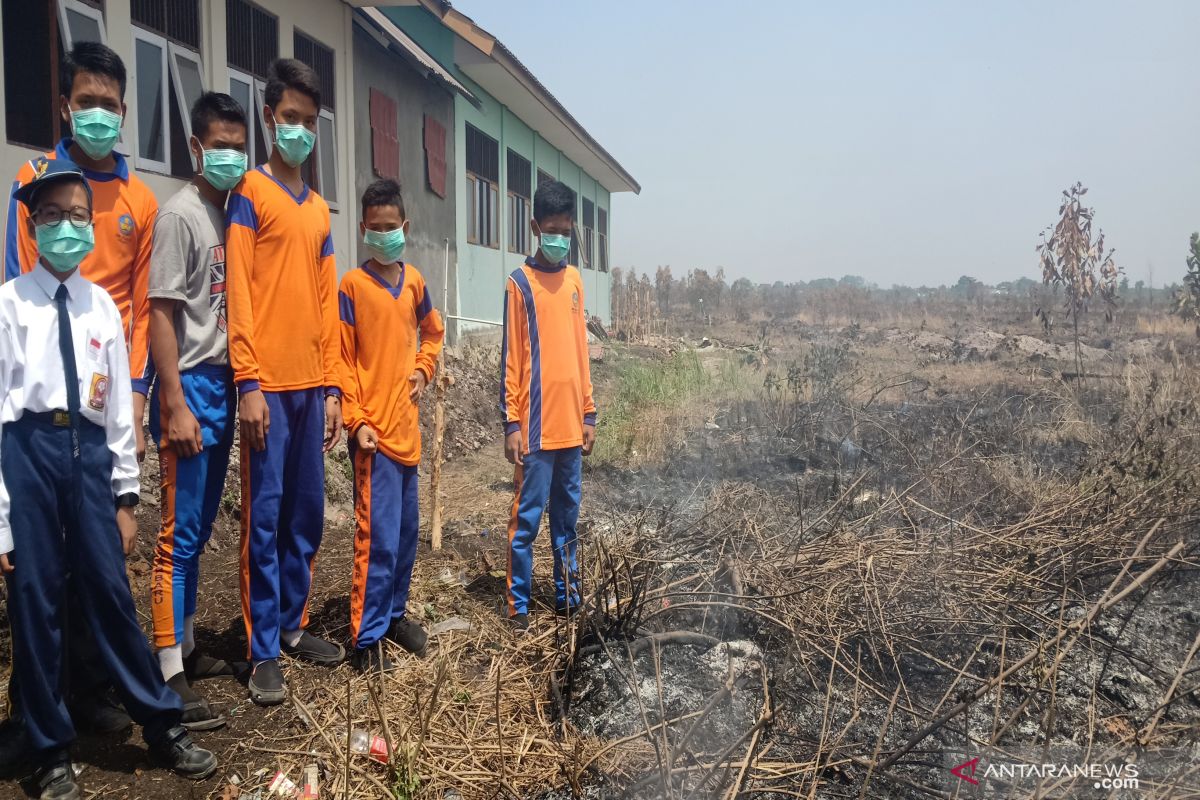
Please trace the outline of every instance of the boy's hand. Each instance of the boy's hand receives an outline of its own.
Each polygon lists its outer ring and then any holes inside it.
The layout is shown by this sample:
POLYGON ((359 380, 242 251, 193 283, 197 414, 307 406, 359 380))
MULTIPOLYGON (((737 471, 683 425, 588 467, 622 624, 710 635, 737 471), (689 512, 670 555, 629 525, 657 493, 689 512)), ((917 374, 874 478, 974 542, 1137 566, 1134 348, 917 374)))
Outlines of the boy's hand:
POLYGON ((583 427, 583 437, 582 454, 586 456, 590 455, 593 449, 595 442, 595 427, 586 423, 583 427))
POLYGON ((144 460, 147 447, 145 439, 144 424, 146 396, 136 391, 132 393, 133 405, 134 427, 136 460, 140 464, 144 460))
POLYGON ((130 555, 135 545, 137 534, 137 523, 134 508, 125 506, 117 509, 117 522, 120 533, 123 551, 126 556, 130 555))
POLYGON ((376 452, 378 443, 378 435, 367 425, 365 424, 359 427, 355 435, 355 439, 357 446, 365 452, 372 453, 376 452))
POLYGON ((254 451, 261 451, 265 449, 266 443, 266 436, 269 430, 269 409, 262 391, 257 389, 242 394, 239 401, 239 414, 241 425, 241 437, 243 445, 249 445, 254 451))
POLYGON ((415 370, 409 378, 410 387, 409 398, 414 403, 418 402, 427 384, 427 380, 424 373, 420 370, 415 370))
POLYGON ((167 436, 168 444, 180 458, 189 458, 203 451, 202 431, 198 421, 185 402, 180 401, 176 404, 172 404, 169 411, 167 436))
POLYGON ((13 572, 15 568, 11 556, 11 551, 10 553, 0 554, 0 572, 7 574, 13 572))
POLYGON ((518 466, 523 465, 521 434, 520 429, 506 435, 505 440, 505 455, 507 460, 511 463, 518 466))
POLYGON ((326 420, 324 446, 324 452, 330 452, 341 438, 343 422, 340 399, 332 394, 325 397, 325 408, 326 420))

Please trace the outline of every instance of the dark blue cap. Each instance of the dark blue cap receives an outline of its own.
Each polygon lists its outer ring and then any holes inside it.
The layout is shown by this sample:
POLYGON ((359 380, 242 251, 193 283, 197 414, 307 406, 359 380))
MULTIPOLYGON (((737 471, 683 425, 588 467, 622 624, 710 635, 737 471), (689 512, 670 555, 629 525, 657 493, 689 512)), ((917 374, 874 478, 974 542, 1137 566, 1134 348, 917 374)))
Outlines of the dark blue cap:
POLYGON ((36 193, 52 182, 69 179, 81 181, 89 197, 89 206, 92 199, 92 191, 90 185, 81 169, 71 161, 60 159, 48 159, 43 156, 31 162, 35 172, 34 179, 17 189, 14 193, 14 197, 32 211, 31 203, 36 193))

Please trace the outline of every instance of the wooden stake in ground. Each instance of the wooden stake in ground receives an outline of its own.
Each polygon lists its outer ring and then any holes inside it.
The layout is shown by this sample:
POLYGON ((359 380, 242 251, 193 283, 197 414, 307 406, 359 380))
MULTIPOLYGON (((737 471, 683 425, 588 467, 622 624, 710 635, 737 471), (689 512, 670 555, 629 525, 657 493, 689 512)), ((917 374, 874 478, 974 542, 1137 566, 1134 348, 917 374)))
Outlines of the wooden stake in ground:
POLYGON ((442 468, 445 424, 445 402, 448 385, 453 381, 446 373, 442 354, 439 354, 436 366, 434 382, 435 388, 435 425, 434 448, 430 485, 431 489, 431 549, 441 550, 442 509, 440 485, 442 468))

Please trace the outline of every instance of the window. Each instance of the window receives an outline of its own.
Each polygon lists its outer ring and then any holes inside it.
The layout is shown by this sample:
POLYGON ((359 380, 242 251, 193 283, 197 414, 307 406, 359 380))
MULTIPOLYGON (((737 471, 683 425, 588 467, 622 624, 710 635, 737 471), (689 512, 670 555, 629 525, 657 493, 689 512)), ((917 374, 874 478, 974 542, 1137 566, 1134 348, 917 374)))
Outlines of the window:
POLYGON ((507 152, 507 175, 508 221, 509 226, 508 247, 509 252, 530 255, 531 170, 531 163, 509 148, 507 152))
MULTIPOLYGON (((580 257, 578 227, 575 223, 578 220, 574 220, 572 225, 571 244, 568 259, 569 263, 578 266, 580 257)), ((578 194, 573 190, 570 189, 576 211, 576 216, 578 216, 579 211, 578 194)))
POLYGON ((59 108, 58 71, 62 53, 80 41, 107 41, 102 12, 95 5, 75 0, 3 0, 0 7, 3 17, 3 44, 6 63, 22 67, 5 70, 4 89, 7 140, 15 144, 46 150, 50 149, 61 134, 59 108))
POLYGON ((228 61, 231 66, 252 76, 263 79, 267 77, 270 65, 278 56, 278 18, 245 0, 226 0, 226 30, 228 61))
POLYGON ((609 270, 608 251, 608 219, 607 210, 602 208, 597 208, 597 233, 599 246, 598 259, 598 267, 600 271, 607 273, 609 270))
POLYGON ((372 138, 372 162, 374 171, 377 176, 399 181, 400 176, 397 105, 395 99, 372 86, 369 93, 369 113, 372 138))
POLYGON ((466 128, 466 154, 468 221, 468 242, 491 248, 499 248, 499 151, 498 142, 467 123, 466 128))
POLYGON ((544 170, 538 169, 537 172, 537 184, 539 187, 543 184, 555 180, 554 177, 544 170))
POLYGON ((427 182, 428 187, 437 197, 446 198, 446 129, 440 122, 427 114, 424 117, 424 132, 423 136, 426 166, 427 182))
POLYGON ((333 51, 297 30, 294 34, 294 47, 295 57, 312 68, 318 77, 320 85, 322 107, 319 113, 316 142, 314 152, 302 167, 301 172, 306 182, 322 195, 333 211, 338 210, 337 186, 337 154, 335 132, 335 81, 334 76, 335 60, 333 51))
POLYGON ((594 204, 592 200, 584 198, 582 202, 582 229, 584 266, 591 269, 595 269, 594 254, 594 204))
POLYGON ((200 50, 200 13, 198 0, 131 0, 130 7, 131 18, 134 23, 160 34, 168 39, 184 45, 196 51, 200 50))
POLYGON ((134 88, 137 100, 137 166, 184 178, 191 177, 194 168, 188 144, 191 135, 190 108, 204 91, 201 62, 197 53, 165 38, 161 34, 135 27, 133 31, 134 47, 134 88))
POLYGON ((266 140, 266 130, 265 121, 262 113, 265 84, 262 80, 257 80, 246 74, 230 69, 230 94, 243 108, 246 113, 248 125, 247 138, 247 149, 248 163, 255 166, 265 163, 269 157, 270 148, 266 140))

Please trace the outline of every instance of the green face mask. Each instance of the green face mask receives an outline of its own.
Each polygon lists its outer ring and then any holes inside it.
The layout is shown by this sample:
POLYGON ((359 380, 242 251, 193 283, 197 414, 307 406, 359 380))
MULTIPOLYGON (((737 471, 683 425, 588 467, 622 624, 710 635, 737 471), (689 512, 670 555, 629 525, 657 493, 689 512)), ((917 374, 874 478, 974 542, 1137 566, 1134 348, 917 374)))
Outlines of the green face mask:
POLYGON ((247 162, 247 155, 243 152, 231 149, 222 149, 206 150, 202 149, 202 173, 205 179, 215 188, 220 191, 228 191, 236 186, 246 172, 247 162))
POLYGON ((308 158, 314 147, 317 135, 300 124, 289 124, 275 123, 275 145, 279 150, 284 161, 291 167, 298 167, 308 158))
POLYGON ((90 158, 98 160, 105 158, 111 153, 118 139, 122 120, 122 116, 101 108, 91 108, 71 112, 73 139, 90 158))
POLYGON ((78 228, 66 218, 57 223, 35 226, 35 236, 39 253, 43 260, 57 272, 68 272, 77 267, 81 262, 94 248, 94 234, 93 225, 89 223, 86 227, 78 228))
POLYGON ((541 251, 546 259, 556 264, 566 258, 570 250, 570 237, 556 234, 541 233, 539 243, 541 251))
POLYGON ((406 241, 403 227, 391 231, 379 232, 368 229, 364 231, 363 242, 372 256, 381 264, 391 264, 399 261, 405 248, 406 241))

